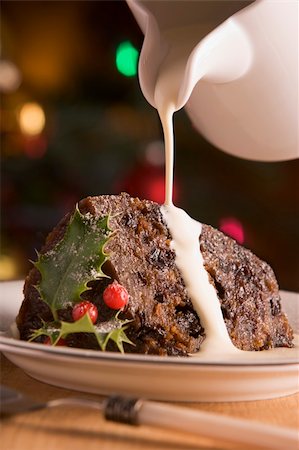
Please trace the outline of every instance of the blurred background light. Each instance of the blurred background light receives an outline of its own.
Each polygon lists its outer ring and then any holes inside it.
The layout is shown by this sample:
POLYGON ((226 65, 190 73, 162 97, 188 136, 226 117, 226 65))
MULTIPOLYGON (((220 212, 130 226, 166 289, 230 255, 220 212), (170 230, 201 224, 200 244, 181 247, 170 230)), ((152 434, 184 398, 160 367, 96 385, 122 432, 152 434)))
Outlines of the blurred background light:
POLYGON ((128 77, 136 76, 137 72, 138 58, 139 54, 138 50, 134 47, 130 41, 124 41, 117 46, 116 53, 116 66, 119 72, 128 77))
POLYGON ((15 258, 7 255, 0 255, 0 280, 7 280, 14 279, 18 276, 19 272, 15 258))
POLYGON ((148 144, 145 150, 145 158, 148 162, 149 163, 155 166, 164 166, 165 161, 164 142, 160 140, 156 140, 158 141, 153 141, 148 144))
POLYGON ((219 228, 222 232, 233 238, 240 244, 244 244, 245 240, 245 235, 243 226, 241 222, 237 219, 233 217, 225 217, 221 219, 220 218, 219 228))
POLYGON ((19 125, 21 130, 23 134, 31 136, 35 136, 39 134, 43 131, 45 124, 45 114, 42 107, 37 103, 25 103, 21 108, 19 114, 19 125))
POLYGON ((21 81, 21 76, 20 72, 16 66, 11 62, 6 60, 0 60, 0 91, 5 92, 12 92, 16 90, 20 85, 21 81))
POLYGON ((24 154, 29 158, 32 159, 38 159, 42 158, 45 154, 47 150, 47 141, 45 137, 41 135, 37 135, 31 136, 33 135, 29 136, 25 136, 23 142, 23 146, 22 146, 24 154))

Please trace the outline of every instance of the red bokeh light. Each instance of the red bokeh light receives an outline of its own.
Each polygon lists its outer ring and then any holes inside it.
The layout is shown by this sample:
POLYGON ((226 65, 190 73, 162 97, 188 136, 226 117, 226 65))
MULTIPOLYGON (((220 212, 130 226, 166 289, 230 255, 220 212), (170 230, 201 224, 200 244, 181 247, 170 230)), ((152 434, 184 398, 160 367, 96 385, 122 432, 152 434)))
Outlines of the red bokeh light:
POLYGON ((241 222, 237 219, 233 217, 225 217, 221 219, 220 218, 219 228, 222 232, 235 239, 238 243, 243 244, 245 240, 245 235, 244 228, 241 222))
POLYGON ((43 157, 46 153, 47 149, 47 141, 45 137, 43 135, 39 134, 40 135, 32 136, 24 136, 23 139, 23 151, 26 156, 31 159, 39 159, 43 157))

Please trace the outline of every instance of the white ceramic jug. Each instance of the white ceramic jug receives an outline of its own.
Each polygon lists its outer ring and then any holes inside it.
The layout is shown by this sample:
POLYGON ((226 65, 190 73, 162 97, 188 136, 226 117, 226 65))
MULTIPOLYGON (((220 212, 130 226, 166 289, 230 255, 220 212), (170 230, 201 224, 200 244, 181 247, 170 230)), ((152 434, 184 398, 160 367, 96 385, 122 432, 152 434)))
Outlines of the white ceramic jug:
POLYGON ((139 78, 142 91, 145 97, 152 106, 156 107, 155 98, 156 81, 161 70, 176 75, 175 92, 175 110, 185 107, 196 129, 217 147, 231 154, 248 159, 266 161, 275 161, 299 158, 298 130, 298 0, 258 0, 254 2, 234 1, 177 1, 126 0, 145 36, 139 62, 139 78))

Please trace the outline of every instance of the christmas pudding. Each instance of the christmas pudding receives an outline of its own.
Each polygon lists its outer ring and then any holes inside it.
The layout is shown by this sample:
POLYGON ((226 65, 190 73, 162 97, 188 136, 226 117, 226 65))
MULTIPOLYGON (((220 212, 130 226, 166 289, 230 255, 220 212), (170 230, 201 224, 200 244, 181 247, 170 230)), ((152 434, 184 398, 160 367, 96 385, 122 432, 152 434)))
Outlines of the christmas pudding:
MULTIPOLYGON (((161 206, 151 201, 133 198, 126 194, 85 198, 54 228, 48 237, 25 281, 23 302, 17 318, 17 325, 22 339, 46 344, 114 351, 161 355, 183 356, 199 352, 209 336, 209 332, 196 308, 177 261, 171 234, 161 206)), ((276 347, 292 347, 293 332, 281 307, 278 285, 272 270, 268 265, 228 236, 208 225, 202 225, 195 250, 202 259, 202 270, 206 273, 208 282, 217 300, 223 322, 232 343, 240 350, 264 350, 276 347)))

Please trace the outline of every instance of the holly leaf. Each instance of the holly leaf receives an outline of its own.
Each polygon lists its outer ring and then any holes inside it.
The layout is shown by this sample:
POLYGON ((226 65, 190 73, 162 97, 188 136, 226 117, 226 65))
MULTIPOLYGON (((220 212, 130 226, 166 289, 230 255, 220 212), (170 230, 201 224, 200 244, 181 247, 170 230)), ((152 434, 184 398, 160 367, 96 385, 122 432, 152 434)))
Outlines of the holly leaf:
POLYGON ((125 332, 125 328, 126 330, 127 326, 123 326, 120 328, 116 328, 110 331, 108 335, 106 337, 104 341, 102 347, 102 349, 104 352, 109 341, 110 340, 114 341, 118 349, 121 353, 124 353, 123 343, 127 343, 131 345, 136 345, 126 336, 125 332))
POLYGON ((50 337, 52 345, 57 345, 61 338, 65 339, 69 334, 80 333, 90 333, 94 334, 97 340, 98 344, 102 351, 105 351, 109 340, 114 341, 118 349, 122 353, 124 353, 123 343, 134 345, 134 343, 126 336, 125 331, 130 320, 120 320, 116 315, 112 320, 95 325, 92 322, 88 313, 87 313, 81 318, 74 322, 67 322, 61 321, 58 323, 52 323, 48 324, 44 322, 42 327, 38 330, 34 330, 31 336, 30 341, 34 340, 38 337, 44 335, 50 337))
POLYGON ((82 215, 77 206, 66 228, 64 236, 52 250, 38 256, 35 266, 40 272, 41 280, 37 286, 41 299, 50 306, 54 321, 47 323, 43 321, 39 329, 33 330, 30 341, 42 336, 48 336, 52 345, 57 345, 61 339, 65 339, 68 335, 78 333, 90 333, 95 336, 101 350, 105 351, 108 343, 111 339, 115 344, 120 352, 124 352, 123 343, 134 345, 128 338, 125 333, 129 320, 120 320, 117 313, 110 321, 93 324, 88 313, 75 322, 66 322, 59 319, 57 311, 71 304, 81 301, 81 294, 89 289, 88 282, 99 279, 106 276, 102 270, 103 264, 108 260, 108 256, 105 252, 105 246, 113 234, 109 227, 109 215, 96 220, 90 213, 82 215))
POLYGON ((104 218, 96 219, 89 213, 82 215, 77 205, 75 211, 69 222, 63 237, 53 249, 43 254, 39 255, 38 260, 34 264, 41 274, 41 281, 36 287, 40 293, 41 299, 48 304, 52 312, 54 319, 58 320, 57 310, 63 308, 68 304, 80 301, 80 297, 83 292, 89 289, 87 285, 90 281, 106 277, 101 268, 108 258, 104 250, 105 246, 112 234, 108 224, 109 220, 109 216, 105 216, 104 218))

